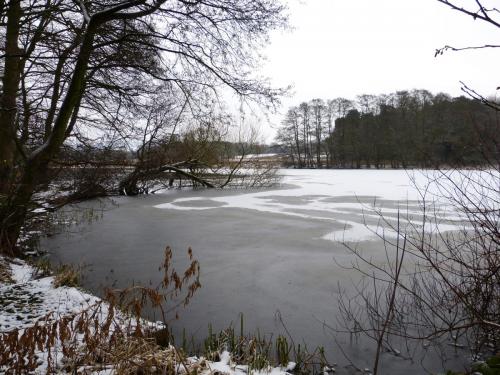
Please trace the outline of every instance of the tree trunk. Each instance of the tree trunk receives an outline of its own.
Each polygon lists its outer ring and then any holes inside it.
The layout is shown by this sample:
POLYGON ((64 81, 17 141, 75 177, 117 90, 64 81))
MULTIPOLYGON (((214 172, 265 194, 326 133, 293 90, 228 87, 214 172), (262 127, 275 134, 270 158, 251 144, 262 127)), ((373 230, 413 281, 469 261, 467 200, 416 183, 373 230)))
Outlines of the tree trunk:
MULTIPOLYGON (((68 124, 78 110, 80 101, 85 89, 85 77, 90 56, 94 37, 97 25, 89 25, 82 43, 76 64, 66 96, 59 111, 49 138, 27 158, 22 170, 22 176, 14 192, 10 192, 0 210, 0 254, 19 256, 21 250, 15 247, 25 220, 28 208, 35 188, 47 172, 49 162, 59 150, 69 132, 68 124)), ((6 112, 6 106, 2 107, 2 117, 6 112)), ((14 142, 15 133, 12 133, 10 139, 14 142)), ((17 0, 12 0, 12 3, 20 4, 17 0)), ((3 173, 8 168, 2 168, 3 173)), ((10 4, 14 9, 17 6, 10 4)))
POLYGON ((21 250, 16 246, 22 227, 25 222, 26 216, 32 196, 38 181, 47 172, 47 162, 42 165, 34 160, 26 164, 23 176, 15 192, 11 198, 4 206, 1 211, 0 216, 1 223, 0 230, 0 254, 5 254, 9 256, 21 256, 21 250))
MULTIPOLYGON (((182 162, 172 165, 166 165, 154 169, 150 169, 143 171, 137 169, 120 182, 119 187, 119 193, 123 195, 130 195, 134 196, 140 194, 140 191, 137 185, 139 181, 156 176, 164 172, 169 171, 174 172, 178 175, 183 176, 207 188, 216 188, 213 184, 206 180, 193 174, 180 169, 179 167, 188 163, 189 162, 182 162)), ((226 185, 228 180, 224 185, 226 185)))
POLYGON ((16 154, 15 135, 15 124, 17 112, 17 95, 19 88, 21 64, 21 51, 18 45, 20 26, 20 21, 22 13, 21 4, 19 0, 11 0, 8 5, 7 14, 7 24, 5 38, 5 62, 2 81, 3 90, 2 88, 0 107, 0 195, 8 195, 11 187, 14 162, 16 154))

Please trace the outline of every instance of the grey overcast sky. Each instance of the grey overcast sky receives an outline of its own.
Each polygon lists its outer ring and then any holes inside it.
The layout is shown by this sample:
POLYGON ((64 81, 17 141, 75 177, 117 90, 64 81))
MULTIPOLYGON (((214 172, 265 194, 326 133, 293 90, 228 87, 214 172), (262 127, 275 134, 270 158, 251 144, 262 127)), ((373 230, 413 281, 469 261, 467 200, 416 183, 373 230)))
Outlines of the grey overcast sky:
MULTIPOLYGON (((446 45, 457 47, 499 43, 500 31, 494 27, 453 10, 435 0, 289 0, 289 13, 292 30, 273 33, 270 45, 263 51, 267 59, 262 68, 262 73, 270 78, 272 83, 279 86, 293 85, 293 95, 284 100, 280 113, 271 117, 271 125, 261 127, 267 141, 271 141, 276 132, 271 128, 277 126, 288 106, 315 98, 331 99, 337 97, 344 97, 354 99, 356 95, 389 93, 398 90, 420 88, 429 90, 434 93, 443 92, 456 96, 461 94, 459 81, 463 81, 471 87, 486 95, 494 94, 500 82, 497 76, 500 51, 493 49, 456 52, 446 52, 443 56, 434 57, 435 50, 446 45)), ((499 7, 500 0, 492 0, 488 3, 499 7)), ((475 0, 461 0, 465 4, 473 4, 475 0)))

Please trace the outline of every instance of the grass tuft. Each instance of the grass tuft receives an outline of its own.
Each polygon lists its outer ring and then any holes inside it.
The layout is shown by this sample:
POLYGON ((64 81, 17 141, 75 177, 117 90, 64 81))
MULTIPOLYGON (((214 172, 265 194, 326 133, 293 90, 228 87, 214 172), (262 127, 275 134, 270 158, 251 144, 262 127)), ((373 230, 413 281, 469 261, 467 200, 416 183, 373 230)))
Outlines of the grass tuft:
POLYGON ((76 287, 80 286, 81 276, 81 272, 79 268, 71 265, 61 265, 55 272, 53 285, 56 288, 64 286, 69 287, 76 287))

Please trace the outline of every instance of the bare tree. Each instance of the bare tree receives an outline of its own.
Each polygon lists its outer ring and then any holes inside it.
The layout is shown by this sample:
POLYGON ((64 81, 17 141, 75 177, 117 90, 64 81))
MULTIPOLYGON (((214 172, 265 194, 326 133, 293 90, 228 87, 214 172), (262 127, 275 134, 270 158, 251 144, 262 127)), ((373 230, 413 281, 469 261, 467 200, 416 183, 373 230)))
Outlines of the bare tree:
POLYGON ((2 197, 0 213, 0 248, 3 253, 16 254, 15 245, 33 193, 66 140, 77 140, 86 135, 100 135, 110 131, 127 134, 132 130, 124 126, 125 120, 145 102, 145 97, 154 94, 158 86, 167 86, 190 103, 216 96, 223 87, 228 87, 242 99, 275 104, 283 91, 270 88, 262 81, 252 78, 252 70, 256 63, 255 50, 265 43, 271 30, 285 25, 284 7, 278 2, 266 0, 252 1, 204 1, 131 0, 122 2, 51 0, 20 1, 11 0, 1 4, 0 14, 1 34, 5 36, 5 43, 1 46, 2 76, 0 119, 0 193, 2 197))
MULTIPOLYGON (((376 341, 376 352, 373 368, 375 374, 378 369, 381 349, 401 355, 391 344, 396 337, 410 344, 406 346, 407 356, 412 357, 417 343, 432 344, 435 350, 442 349, 442 343, 466 349, 476 356, 480 353, 497 353, 500 347, 500 232, 500 163, 497 143, 493 135, 493 142, 482 149, 483 167, 475 170, 442 170, 429 173, 426 186, 415 186, 420 192, 420 219, 407 217, 403 227, 398 214, 397 224, 379 211, 380 222, 384 229, 380 235, 385 245, 387 262, 376 262, 351 245, 346 244, 357 258, 352 267, 365 276, 365 282, 357 286, 357 299, 352 303, 347 303, 345 296, 341 297, 342 324, 347 331, 365 334, 376 341), (453 231, 443 229, 443 223, 455 226, 453 231), (386 236, 388 230, 393 232, 393 236, 386 236), (443 207, 447 207, 448 212, 442 213, 443 207)), ((482 1, 471 1, 468 8, 461 2, 437 0, 457 11, 499 27, 498 18, 500 13, 497 8, 484 6, 482 1)), ((498 105, 463 84, 461 89, 471 97, 479 100, 494 110, 499 111, 498 105)), ((445 51, 481 48, 497 48, 496 44, 483 46, 458 48, 447 46, 436 51, 437 56, 445 51)), ((426 106, 429 102, 429 94, 421 91, 419 106, 426 106)), ((400 100, 407 100, 406 95, 398 95, 400 100)), ((439 104, 439 95, 432 101, 439 104)))
POLYGON ((299 123, 300 115, 298 108, 292 106, 288 111, 282 123, 282 126, 279 128, 277 138, 279 142, 286 146, 291 160, 294 167, 303 168, 305 164, 305 147, 301 137, 302 134, 299 123))
POLYGON ((314 126, 315 148, 316 160, 316 164, 317 168, 321 168, 322 166, 323 135, 324 131, 324 127, 325 105, 322 99, 313 99, 311 103, 312 110, 313 114, 314 126))
POLYGON ((376 355, 374 361, 374 370, 376 374, 381 349, 400 356, 402 350, 395 348, 393 342, 398 339, 406 341, 406 357, 412 357, 419 344, 432 345, 434 349, 446 353, 443 349, 451 345, 466 349, 473 355, 498 352, 500 331, 500 255, 498 251, 500 243, 500 170, 488 168, 480 171, 441 171, 429 174, 429 184, 418 187, 421 194, 421 217, 416 219, 408 215, 396 220, 378 212, 383 230, 376 231, 385 244, 386 262, 378 262, 350 244, 345 244, 357 258, 351 266, 365 277, 365 281, 355 287, 358 297, 348 303, 348 296, 344 294, 341 299, 342 325, 347 331, 365 334, 376 342, 376 355), (455 230, 451 230, 442 224, 455 225, 455 230), (445 214, 442 210, 445 206, 449 210, 445 214))
MULTIPOLYGON (((469 0, 465 2, 445 0, 436 0, 440 3, 444 4, 453 10, 471 17, 475 20, 478 20, 486 23, 496 28, 500 28, 500 12, 498 8, 490 4, 486 1, 476 0, 469 0)), ((458 51, 484 49, 493 49, 500 48, 500 44, 494 43, 485 43, 487 44, 472 46, 453 46, 447 45, 443 47, 436 49, 435 56, 441 55, 447 51, 458 51)), ((500 110, 500 108, 496 102, 488 99, 471 88, 466 84, 462 82, 462 91, 470 97, 480 100, 488 106, 496 110, 500 110)), ((496 89, 500 89, 498 83, 496 89)))

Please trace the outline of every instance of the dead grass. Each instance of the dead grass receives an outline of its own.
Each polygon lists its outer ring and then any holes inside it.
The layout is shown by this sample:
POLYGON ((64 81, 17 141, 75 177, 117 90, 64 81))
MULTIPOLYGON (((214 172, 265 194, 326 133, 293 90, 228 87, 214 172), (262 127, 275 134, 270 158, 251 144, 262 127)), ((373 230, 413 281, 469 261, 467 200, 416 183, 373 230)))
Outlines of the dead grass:
POLYGON ((177 352, 170 348, 162 350, 151 337, 150 328, 143 326, 130 316, 126 319, 119 318, 120 312, 115 308, 100 302, 77 314, 65 316, 55 320, 51 313, 41 319, 33 326, 23 330, 16 330, 0 334, 0 371, 8 375, 18 375, 30 373, 40 369, 40 353, 46 354, 46 368, 43 372, 50 374, 60 371, 67 373, 85 373, 92 370, 110 366, 115 369, 115 373, 120 375, 145 374, 175 374, 176 363, 182 363, 183 358, 177 357, 177 352))
MULTIPOLYGON (((31 327, 0 333, 0 372, 9 375, 18 375, 32 373, 40 369, 40 359, 45 356, 43 373, 51 374, 61 370, 67 373, 87 373, 91 368, 113 367, 116 374, 174 374, 178 364, 188 372, 190 368, 183 357, 172 347, 162 349, 155 341, 153 333, 159 326, 153 326, 141 318, 143 307, 147 305, 160 308, 166 324, 171 314, 175 318, 177 307, 185 306, 199 287, 199 266, 197 261, 192 258, 192 252, 189 248, 188 255, 191 262, 184 273, 179 274, 171 267, 172 251, 168 247, 165 252, 165 262, 160 268, 165 273, 162 282, 158 288, 149 288, 136 286, 122 290, 108 292, 108 300, 99 302, 78 313, 59 317, 54 313, 50 313, 35 322, 31 327)), ((72 267, 66 267, 55 275, 54 287, 76 285, 79 278, 78 273, 72 267)))
POLYGON ((53 284, 55 288, 64 286, 69 287, 76 287, 80 286, 81 276, 81 269, 72 265, 63 265, 56 269, 54 276, 54 280, 53 284))
MULTIPOLYGON (((159 288, 135 286, 120 290, 110 290, 106 300, 97 303, 78 313, 62 316, 50 313, 40 319, 31 327, 0 333, 0 372, 9 375, 29 374, 41 370, 40 361, 43 353, 45 369, 41 372, 49 374, 60 372, 76 374, 91 374, 95 371, 112 368, 115 375, 161 375, 210 373, 209 363, 204 359, 187 358, 187 349, 183 344, 181 350, 169 344, 171 339, 168 322, 177 316, 177 309, 187 305, 199 286, 199 263, 193 259, 192 250, 188 251, 189 265, 183 273, 178 273, 171 267, 172 251, 168 247, 165 252, 165 260, 160 269, 165 274, 159 288), (164 326, 153 325, 141 319, 144 306, 157 307, 162 313, 164 326)), ((292 361, 296 362, 295 374, 310 374, 315 367, 321 369, 327 364, 323 351, 319 349, 310 354, 299 345, 297 347, 282 336, 275 338, 244 334, 242 315, 238 333, 231 327, 217 334, 210 329, 201 354, 208 360, 217 361, 221 352, 227 350, 231 353, 235 362, 247 364, 250 371, 266 369, 274 363, 283 366, 292 361)), ((73 267, 62 267, 55 276, 54 287, 77 285, 79 275, 73 267)))
POLYGON ((2 257, 0 257, 0 284, 10 284, 14 282, 13 277, 12 279, 12 274, 10 266, 7 260, 6 260, 2 257))

